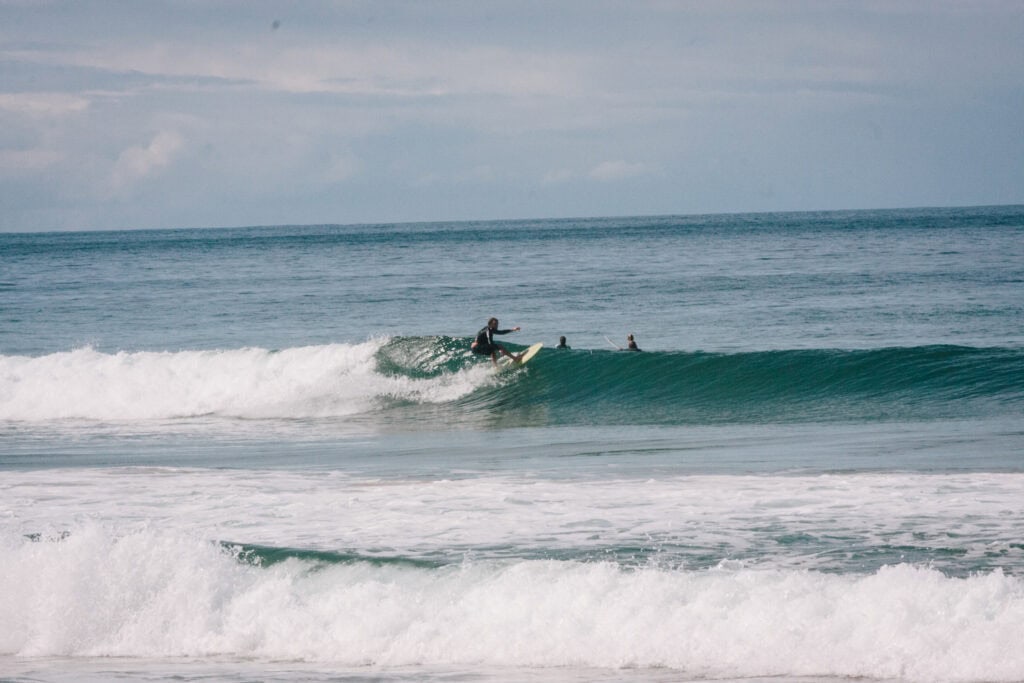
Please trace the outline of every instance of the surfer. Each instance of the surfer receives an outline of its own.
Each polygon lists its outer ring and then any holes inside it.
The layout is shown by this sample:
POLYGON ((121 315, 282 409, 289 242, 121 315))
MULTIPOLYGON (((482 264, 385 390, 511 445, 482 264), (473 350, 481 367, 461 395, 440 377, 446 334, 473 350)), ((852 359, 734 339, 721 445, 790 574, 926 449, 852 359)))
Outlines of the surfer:
MULTIPOLYGON (((634 338, 634 334, 627 334, 627 346, 625 350, 633 351, 641 351, 638 346, 634 338)), ((624 350, 624 349, 616 344, 610 339, 605 335, 605 338, 612 346, 618 350, 624 350)))
POLYGON ((517 362, 521 359, 521 355, 517 356, 510 353, 502 346, 493 342, 493 335, 497 334, 501 335, 521 330, 519 326, 510 329, 502 330, 498 329, 499 320, 493 317, 489 319, 487 326, 480 330, 471 345, 471 349, 474 354, 483 355, 490 355, 492 362, 497 366, 497 354, 499 352, 517 362))
POLYGON ((565 336, 560 336, 559 340, 559 344, 554 348, 559 349, 568 349, 572 348, 567 345, 567 341, 565 336))

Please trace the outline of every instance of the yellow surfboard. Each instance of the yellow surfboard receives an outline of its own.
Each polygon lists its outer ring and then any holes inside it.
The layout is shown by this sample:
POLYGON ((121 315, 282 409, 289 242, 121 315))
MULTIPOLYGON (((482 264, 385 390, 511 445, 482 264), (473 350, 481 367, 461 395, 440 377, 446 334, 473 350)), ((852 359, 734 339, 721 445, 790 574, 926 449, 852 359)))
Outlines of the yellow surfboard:
POLYGON ((504 356, 500 359, 499 366, 500 369, 505 369, 519 367, 523 365, 536 355, 543 346, 543 342, 538 342, 528 347, 519 361, 514 361, 504 356))

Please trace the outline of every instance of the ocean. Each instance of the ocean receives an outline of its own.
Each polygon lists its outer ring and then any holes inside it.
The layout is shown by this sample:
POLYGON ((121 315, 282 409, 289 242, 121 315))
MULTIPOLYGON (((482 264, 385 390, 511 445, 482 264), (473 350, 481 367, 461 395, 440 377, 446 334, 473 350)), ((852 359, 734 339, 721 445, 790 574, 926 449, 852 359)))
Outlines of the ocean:
POLYGON ((1024 206, 833 212, 90 232, 0 234, 0 681, 444 681, 1024 681, 1024 229, 1024 206), (538 341, 546 347, 522 368, 498 372, 469 345, 491 316, 520 331, 495 337, 515 353, 538 341), (642 351, 620 350, 633 333, 642 351))

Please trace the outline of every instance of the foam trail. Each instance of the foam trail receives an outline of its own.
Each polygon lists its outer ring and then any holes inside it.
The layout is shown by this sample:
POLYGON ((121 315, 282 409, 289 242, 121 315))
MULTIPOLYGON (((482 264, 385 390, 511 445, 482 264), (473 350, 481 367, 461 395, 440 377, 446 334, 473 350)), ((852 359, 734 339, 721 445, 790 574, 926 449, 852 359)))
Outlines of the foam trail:
POLYGON ((204 351, 104 353, 88 348, 38 357, 0 356, 0 420, 38 421, 68 419, 119 421, 168 419, 208 415, 237 418, 300 418, 346 416, 370 411, 389 401, 438 402, 453 400, 471 391, 480 380, 476 372, 454 372, 430 378, 385 375, 377 371, 376 353, 388 340, 372 340, 357 345, 337 344, 291 348, 277 351, 255 348, 204 351))
POLYGON ((0 586, 0 654, 27 656, 238 656, 358 665, 436 665, 665 667, 704 677, 834 676, 943 681, 1024 679, 1024 655, 1018 640, 1024 629, 1024 583, 999 571, 956 580, 931 569, 899 565, 861 576, 723 566, 699 572, 645 568, 628 572, 614 564, 549 561, 471 562, 434 569, 356 562, 330 566, 292 559, 266 568, 247 564, 204 539, 141 528, 125 532, 85 525, 61 540, 2 539, 4 573, 0 586))

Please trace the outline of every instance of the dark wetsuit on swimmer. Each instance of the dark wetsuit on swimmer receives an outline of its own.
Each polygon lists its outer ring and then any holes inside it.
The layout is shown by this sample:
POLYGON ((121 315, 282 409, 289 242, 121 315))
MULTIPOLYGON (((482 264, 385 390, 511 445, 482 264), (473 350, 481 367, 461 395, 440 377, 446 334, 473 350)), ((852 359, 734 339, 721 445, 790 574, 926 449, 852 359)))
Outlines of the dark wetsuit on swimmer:
POLYGON ((492 329, 487 325, 478 332, 475 343, 472 348, 472 353, 483 355, 490 355, 501 350, 500 345, 495 344, 493 340, 493 334, 503 335, 515 331, 510 329, 502 330, 492 329))
POLYGON ((497 366, 497 356, 499 353, 515 361, 519 360, 521 356, 515 356, 508 351, 502 346, 493 342, 493 334, 506 334, 512 332, 519 331, 519 327, 504 330, 498 329, 499 322, 497 318, 492 317, 488 321, 488 325, 479 331, 475 340, 472 344, 471 348, 474 354, 483 355, 490 355, 493 363, 497 366))

